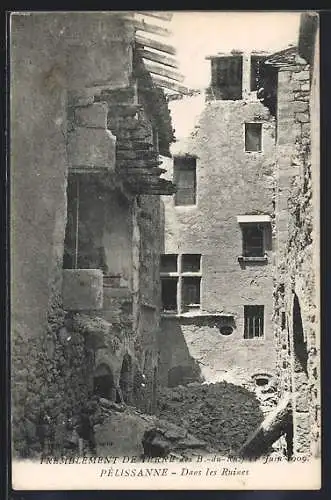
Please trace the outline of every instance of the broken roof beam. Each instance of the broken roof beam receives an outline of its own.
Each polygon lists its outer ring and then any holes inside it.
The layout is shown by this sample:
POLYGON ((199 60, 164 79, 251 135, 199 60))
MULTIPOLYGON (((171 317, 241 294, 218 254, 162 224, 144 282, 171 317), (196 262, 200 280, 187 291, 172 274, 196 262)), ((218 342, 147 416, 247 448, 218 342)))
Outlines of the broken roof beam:
POLYGON ((181 74, 163 67, 156 64, 145 62, 145 66, 147 70, 151 73, 174 80, 178 82, 183 82, 185 77, 181 74))
POLYGON ((147 16, 152 17, 166 21, 171 21, 172 17, 173 17, 173 13, 169 12, 155 11, 137 11, 138 14, 147 16))
POLYGON ((175 55, 176 53, 176 49, 172 46, 165 44, 153 39, 144 37, 140 35, 136 34, 135 37, 136 43, 137 43, 142 46, 151 48, 171 55, 175 55))
POLYGON ((133 19, 133 24, 136 29, 142 31, 146 31, 144 32, 155 34, 155 35, 167 37, 171 35, 171 31, 165 28, 160 26, 147 23, 145 21, 141 21, 136 19, 133 19))
POLYGON ((163 87, 169 89, 169 90, 173 90, 179 93, 186 95, 188 95, 190 91, 188 88, 175 82, 176 81, 169 80, 152 75, 152 78, 155 85, 159 87, 163 87))
POLYGON ((161 53, 151 51, 146 49, 140 48, 139 49, 139 55, 146 60, 159 63, 173 68, 178 69, 179 67, 178 63, 177 63, 176 59, 172 58, 161 53))

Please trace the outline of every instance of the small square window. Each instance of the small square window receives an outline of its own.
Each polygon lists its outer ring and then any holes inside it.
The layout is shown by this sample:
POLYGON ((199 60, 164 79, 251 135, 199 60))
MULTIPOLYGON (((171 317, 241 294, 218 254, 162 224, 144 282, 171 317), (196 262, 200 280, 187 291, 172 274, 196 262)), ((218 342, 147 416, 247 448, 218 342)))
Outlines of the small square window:
POLYGON ((253 306, 244 306, 244 339, 252 339, 258 337, 264 337, 264 305, 255 305, 253 306))
POLYGON ((175 254, 165 254, 160 256, 160 272, 163 273, 177 272, 177 255, 175 254))
POLYGON ((182 259, 182 271, 183 273, 196 272, 200 272, 200 267, 201 255, 199 254, 183 254, 182 259))
POLYGON ((262 152, 262 123, 245 123, 245 152, 262 152))

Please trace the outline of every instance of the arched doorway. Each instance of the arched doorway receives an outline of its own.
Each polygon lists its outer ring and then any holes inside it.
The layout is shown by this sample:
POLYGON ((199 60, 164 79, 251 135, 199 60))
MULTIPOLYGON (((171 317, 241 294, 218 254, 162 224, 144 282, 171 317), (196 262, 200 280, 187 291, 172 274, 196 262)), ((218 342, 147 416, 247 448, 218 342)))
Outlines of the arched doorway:
POLYGON ((105 364, 100 364, 95 371, 93 382, 94 392, 95 395, 101 397, 114 401, 116 396, 116 392, 114 382, 113 375, 110 368, 105 364))
POLYGON ((129 403, 131 402, 132 388, 132 362, 131 357, 127 354, 125 354, 122 364, 120 376, 119 384, 122 394, 124 402, 129 403))

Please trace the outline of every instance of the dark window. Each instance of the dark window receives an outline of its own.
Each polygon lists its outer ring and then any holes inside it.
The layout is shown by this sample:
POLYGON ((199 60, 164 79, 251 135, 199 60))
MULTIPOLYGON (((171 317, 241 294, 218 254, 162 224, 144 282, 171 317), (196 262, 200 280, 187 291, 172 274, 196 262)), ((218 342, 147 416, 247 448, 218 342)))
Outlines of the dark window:
POLYGON ((160 269, 161 279, 163 311, 180 313, 199 308, 200 310, 200 293, 201 271, 201 254, 185 254, 178 256, 175 254, 165 254, 160 257, 161 263, 160 269), (177 296, 177 291, 181 292, 177 296), (177 297, 179 302, 177 304, 177 297))
POLYGON ((260 88, 264 86, 263 82, 264 76, 264 64, 265 57, 257 56, 251 56, 251 70, 250 87, 251 91, 256 91, 260 88))
POLYGON ((177 272, 177 255, 175 254, 163 254, 165 255, 161 255, 160 262, 160 272, 163 273, 173 272, 177 272))
POLYGON ((243 234, 243 257, 264 257, 264 233, 263 228, 258 225, 253 225, 251 226, 247 226, 242 228, 243 234))
POLYGON ((215 99, 232 100, 237 100, 242 99, 242 58, 241 54, 236 56, 233 56, 214 58, 211 61, 212 80, 211 82, 210 97, 215 99))
POLYGON ((175 205, 196 205, 196 159, 191 157, 174 157, 174 183, 176 184, 177 190, 175 196, 175 205))
POLYGON ((251 339, 257 337, 263 337, 264 333, 264 306, 260 305, 253 306, 244 306, 244 339, 251 339))
POLYGON ((262 123, 245 123, 245 152, 261 152, 262 148, 262 123))
POLYGON ((163 310, 168 311, 173 311, 177 312, 177 278, 162 278, 161 282, 162 290, 162 298, 163 310))
POLYGON ((200 267, 201 255, 199 254, 183 254, 182 259, 182 271, 183 273, 192 272, 200 272, 200 267))
POLYGON ((186 310, 193 306, 200 306, 200 277, 184 277, 182 280, 182 304, 183 310, 186 310))

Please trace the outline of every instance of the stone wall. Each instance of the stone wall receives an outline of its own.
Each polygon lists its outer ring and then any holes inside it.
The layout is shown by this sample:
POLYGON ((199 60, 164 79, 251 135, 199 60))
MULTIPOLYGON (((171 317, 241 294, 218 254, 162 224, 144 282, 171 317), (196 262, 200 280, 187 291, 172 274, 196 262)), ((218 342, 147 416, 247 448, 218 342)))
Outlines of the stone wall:
MULTIPOLYGON (((121 276, 120 283, 104 293, 103 311, 90 312, 82 318, 62 308, 62 271, 67 213, 67 185, 69 169, 110 169, 114 167, 114 137, 107 129, 105 102, 95 102, 95 97, 101 90, 128 87, 132 73, 132 51, 133 29, 114 13, 14 13, 11 17, 11 179, 12 305, 12 371, 13 452, 15 456, 29 456, 50 450, 49 445, 63 452, 70 428, 69 422, 80 415, 93 394, 93 370, 106 359, 114 368, 115 382, 120 383, 124 357, 130 355, 134 358, 137 348, 133 334, 132 291, 132 264, 133 196, 123 204, 117 198, 90 182, 81 207, 88 229, 85 239, 88 257, 86 267, 102 269, 104 273, 121 276), (95 336, 90 333, 100 323, 95 336)), ((136 384, 141 388, 142 382, 140 378, 136 384)))
MULTIPOLYGON (((201 324, 199 317, 188 324, 180 318, 176 320, 164 318, 162 324, 164 329, 160 342, 164 384, 167 379, 167 370, 172 369, 178 356, 188 364, 191 357, 201 362, 200 368, 208 382, 227 378, 242 383, 244 370, 248 380, 256 370, 266 369, 272 374, 274 368, 272 315, 273 311, 273 245, 272 226, 269 232, 266 251, 268 255, 267 263, 247 263, 241 266, 237 259, 242 253, 242 232, 236 216, 247 214, 268 214, 273 217, 275 130, 275 122, 268 109, 256 100, 242 101, 216 101, 207 103, 191 135, 173 145, 173 155, 189 154, 197 157, 197 204, 193 206, 175 206, 173 198, 162 199, 163 218, 165 222, 164 253, 197 253, 202 255, 201 310, 207 314, 232 314, 234 318, 234 333, 227 338, 223 337, 215 326, 208 321, 201 324), (265 334, 263 339, 243 340, 244 320, 244 305, 265 305, 265 334), (245 152, 244 131, 244 122, 262 122, 262 152, 256 153, 245 152), (237 372, 234 366, 240 367, 237 372)), ((165 162, 169 179, 173 174, 172 160, 165 162)))
POLYGON ((314 187, 319 180, 319 169, 316 150, 316 128, 318 128, 318 109, 312 112, 311 96, 318 94, 315 68, 312 89, 310 85, 310 72, 308 64, 297 56, 295 65, 280 67, 278 82, 278 105, 277 126, 278 130, 277 153, 276 223, 278 239, 277 268, 275 284, 275 320, 277 328, 278 350, 278 371, 280 379, 280 391, 293 390, 293 454, 312 453, 318 456, 319 424, 319 378, 318 301, 318 267, 316 255, 319 222, 316 212, 318 204, 318 188, 314 187), (312 167, 312 159, 311 124, 312 120, 315 129, 314 150, 314 171, 312 167))

